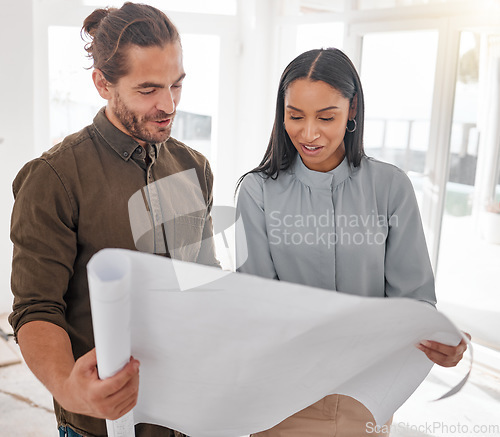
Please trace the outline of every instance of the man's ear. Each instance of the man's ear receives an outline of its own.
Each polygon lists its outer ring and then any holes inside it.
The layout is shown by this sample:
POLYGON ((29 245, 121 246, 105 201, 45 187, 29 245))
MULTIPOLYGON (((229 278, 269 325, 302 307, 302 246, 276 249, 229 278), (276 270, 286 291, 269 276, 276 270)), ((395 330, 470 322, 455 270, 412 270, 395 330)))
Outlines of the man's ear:
POLYGON ((350 120, 354 119, 357 114, 358 96, 357 92, 352 99, 349 110, 349 120, 350 120))
POLYGON ((95 68, 92 73, 92 78, 96 88, 99 94, 102 98, 106 100, 110 100, 112 96, 111 90, 112 84, 106 80, 101 70, 95 68))

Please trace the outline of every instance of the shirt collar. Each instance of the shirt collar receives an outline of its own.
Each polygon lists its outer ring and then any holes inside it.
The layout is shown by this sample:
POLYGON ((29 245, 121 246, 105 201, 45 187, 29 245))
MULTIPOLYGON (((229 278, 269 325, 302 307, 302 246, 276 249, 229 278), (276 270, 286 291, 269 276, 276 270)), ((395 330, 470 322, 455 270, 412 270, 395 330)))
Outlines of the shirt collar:
POLYGON ((345 156, 343 160, 337 167, 328 172, 320 172, 311 170, 305 166, 299 154, 298 153, 292 167, 292 171, 301 182, 310 187, 314 188, 333 189, 350 177, 352 170, 345 156))
MULTIPOLYGON (((136 140, 119 129, 110 122, 105 113, 105 107, 102 107, 94 118, 93 123, 94 127, 100 135, 106 142, 122 159, 126 161, 130 159, 135 151, 140 145, 136 140)), ((156 156, 163 143, 159 143, 152 146, 156 156)))

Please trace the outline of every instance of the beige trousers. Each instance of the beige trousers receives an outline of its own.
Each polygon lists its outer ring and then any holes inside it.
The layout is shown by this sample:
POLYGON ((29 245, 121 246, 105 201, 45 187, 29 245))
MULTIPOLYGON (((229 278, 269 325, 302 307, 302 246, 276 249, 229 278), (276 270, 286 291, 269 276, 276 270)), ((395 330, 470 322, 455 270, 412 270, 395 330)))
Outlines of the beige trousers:
POLYGON ((370 436, 385 437, 389 435, 389 429, 392 419, 383 426, 377 428, 383 432, 376 432, 375 423, 372 415, 366 407, 356 400, 350 397, 342 395, 330 395, 291 416, 269 430, 253 434, 252 437, 351 437, 370 436))

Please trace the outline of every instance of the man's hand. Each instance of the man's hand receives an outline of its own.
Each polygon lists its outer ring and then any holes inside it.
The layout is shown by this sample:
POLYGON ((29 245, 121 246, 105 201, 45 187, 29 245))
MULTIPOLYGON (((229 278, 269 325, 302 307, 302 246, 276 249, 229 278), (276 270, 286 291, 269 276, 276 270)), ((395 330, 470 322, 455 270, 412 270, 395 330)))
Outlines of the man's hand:
POLYGON ((131 410, 137 403, 139 383, 139 361, 132 358, 123 369, 113 376, 103 380, 99 380, 97 369, 96 353, 94 348, 77 360, 69 376, 63 383, 60 398, 55 397, 66 410, 99 418, 108 419, 117 419, 131 410))
POLYGON ((32 321, 22 326, 18 333, 18 340, 20 348, 27 365, 39 380, 44 384, 54 397, 66 410, 99 418, 117 419, 132 409, 137 402, 139 381, 139 362, 132 358, 123 369, 113 376, 104 380, 98 378, 95 349, 82 356, 75 362, 72 351, 70 340, 65 330, 58 326, 48 322, 40 321, 32 321))
MULTIPOLYGON (((457 346, 451 346, 441 343, 433 341, 425 340, 420 343, 417 348, 423 351, 430 360, 439 365, 445 367, 453 367, 457 365, 463 357, 464 352, 467 350, 467 344, 463 338, 457 346)), ((472 337, 467 333, 463 333, 468 337, 469 341, 472 337)))

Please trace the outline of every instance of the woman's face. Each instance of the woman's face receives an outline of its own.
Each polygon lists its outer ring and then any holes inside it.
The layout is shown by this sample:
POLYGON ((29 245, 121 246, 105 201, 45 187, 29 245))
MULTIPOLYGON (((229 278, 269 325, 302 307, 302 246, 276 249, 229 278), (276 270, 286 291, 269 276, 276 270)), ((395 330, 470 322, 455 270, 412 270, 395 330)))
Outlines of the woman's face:
POLYGON ((345 156, 344 139, 347 121, 356 115, 355 107, 351 108, 349 99, 343 97, 341 93, 327 83, 320 81, 314 81, 305 78, 298 79, 291 83, 285 93, 284 100, 285 128, 294 146, 300 155, 304 164, 311 170, 325 172, 332 170, 340 164, 345 156))

